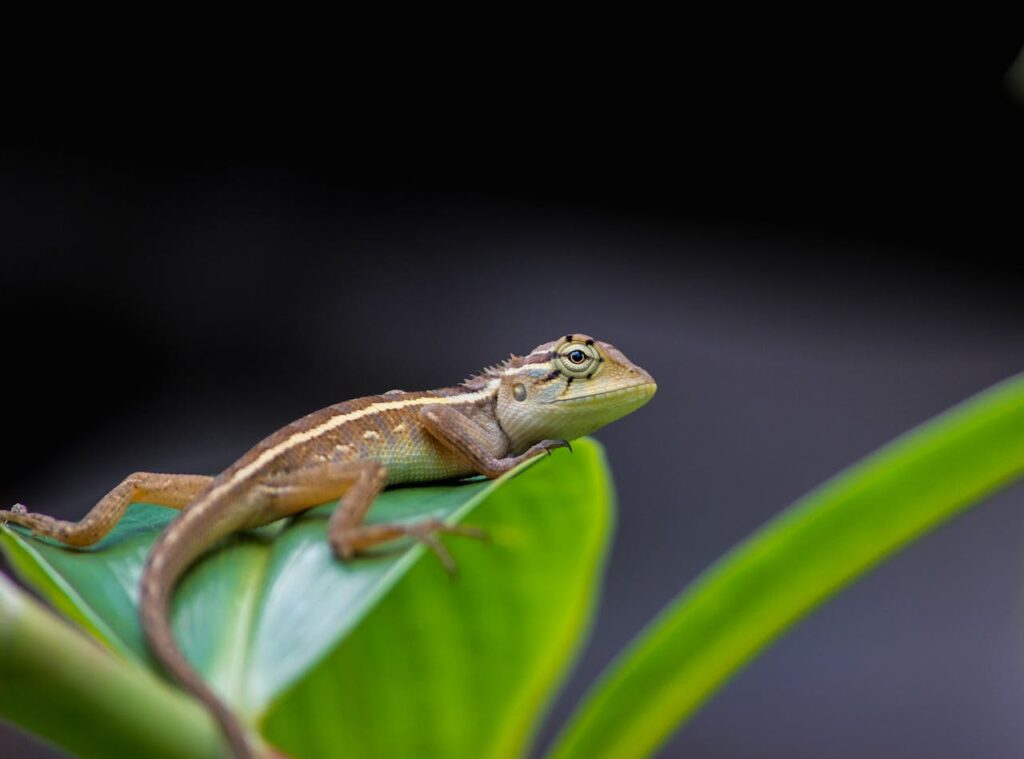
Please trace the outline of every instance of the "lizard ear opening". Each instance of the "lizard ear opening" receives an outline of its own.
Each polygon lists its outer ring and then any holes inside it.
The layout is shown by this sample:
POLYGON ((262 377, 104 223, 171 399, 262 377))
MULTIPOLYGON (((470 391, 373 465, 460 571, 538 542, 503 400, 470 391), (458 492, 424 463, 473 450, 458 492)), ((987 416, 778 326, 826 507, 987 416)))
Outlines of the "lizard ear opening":
POLYGON ((527 396, 527 391, 524 385, 520 383, 518 383, 513 386, 512 392, 513 396, 516 401, 524 401, 527 396))

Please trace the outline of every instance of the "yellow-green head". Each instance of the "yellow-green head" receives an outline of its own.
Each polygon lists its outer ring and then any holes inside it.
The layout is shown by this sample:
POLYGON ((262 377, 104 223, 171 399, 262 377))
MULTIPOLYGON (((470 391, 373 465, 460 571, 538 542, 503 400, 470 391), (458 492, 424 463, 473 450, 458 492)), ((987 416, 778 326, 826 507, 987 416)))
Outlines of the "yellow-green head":
POLYGON ((524 357, 514 357, 490 372, 490 376, 500 378, 496 408, 497 420, 511 441, 513 452, 522 452, 538 441, 549 439, 572 439, 588 434, 644 405, 655 393, 657 386, 650 374, 632 362, 614 346, 582 334, 569 334, 554 341, 540 345, 524 357))

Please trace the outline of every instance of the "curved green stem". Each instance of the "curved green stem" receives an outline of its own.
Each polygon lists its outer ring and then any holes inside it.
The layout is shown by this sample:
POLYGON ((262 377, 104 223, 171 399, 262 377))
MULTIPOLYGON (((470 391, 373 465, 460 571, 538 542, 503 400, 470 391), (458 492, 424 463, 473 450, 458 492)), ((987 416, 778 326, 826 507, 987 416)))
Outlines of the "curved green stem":
POLYGON ((158 680, 140 667, 112 655, 62 622, 0 574, 0 717, 40 736, 81 757, 140 756, 171 759, 185 756, 212 759, 223 755, 221 739, 212 721, 198 704, 158 680))

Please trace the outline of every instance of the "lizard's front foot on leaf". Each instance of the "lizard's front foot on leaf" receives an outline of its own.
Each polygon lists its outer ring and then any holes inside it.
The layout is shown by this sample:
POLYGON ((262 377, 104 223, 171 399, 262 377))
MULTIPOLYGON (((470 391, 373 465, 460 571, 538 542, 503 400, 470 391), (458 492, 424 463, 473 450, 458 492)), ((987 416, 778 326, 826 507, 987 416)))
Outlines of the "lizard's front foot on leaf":
POLYGON ((568 440, 562 439, 549 439, 540 442, 531 447, 526 454, 526 459, 544 453, 550 455, 551 451, 561 448, 567 448, 571 454, 572 450, 571 444, 568 440))
POLYGON ((438 519, 427 519, 410 523, 390 523, 367 525, 350 532, 341 534, 335 539, 332 535, 331 543, 335 553, 342 560, 350 560, 364 549, 388 540, 405 536, 411 537, 421 542, 437 556, 448 573, 452 575, 458 574, 455 561, 439 538, 439 534, 453 534, 487 541, 489 537, 485 531, 475 527, 459 525, 450 525, 438 519))

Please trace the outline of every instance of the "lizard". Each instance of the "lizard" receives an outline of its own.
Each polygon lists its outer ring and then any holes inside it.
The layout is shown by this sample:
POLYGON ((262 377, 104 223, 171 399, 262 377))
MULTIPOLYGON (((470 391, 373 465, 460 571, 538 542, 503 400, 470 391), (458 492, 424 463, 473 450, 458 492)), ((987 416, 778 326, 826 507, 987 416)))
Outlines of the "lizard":
POLYGON ((455 479, 478 475, 494 479, 525 461, 563 446, 641 407, 658 389, 652 377, 612 345, 581 334, 569 334, 487 368, 452 387, 417 392, 393 391, 336 404, 310 414, 272 433, 217 476, 137 472, 128 476, 76 523, 29 511, 21 504, 0 512, 0 523, 11 522, 73 547, 93 545, 111 531, 132 502, 149 502, 182 510, 160 534, 146 560, 139 591, 139 615, 148 646, 163 668, 206 707, 218 724, 233 756, 248 759, 264 753, 251 733, 188 662, 172 636, 169 607, 175 587, 191 565, 231 533, 263 525, 339 498, 327 524, 327 537, 337 558, 347 561, 376 545, 406 536, 424 542, 451 571, 455 565, 437 535, 445 533, 482 537, 481 530, 430 519, 407 523, 362 523, 376 496, 385 486, 455 479))

